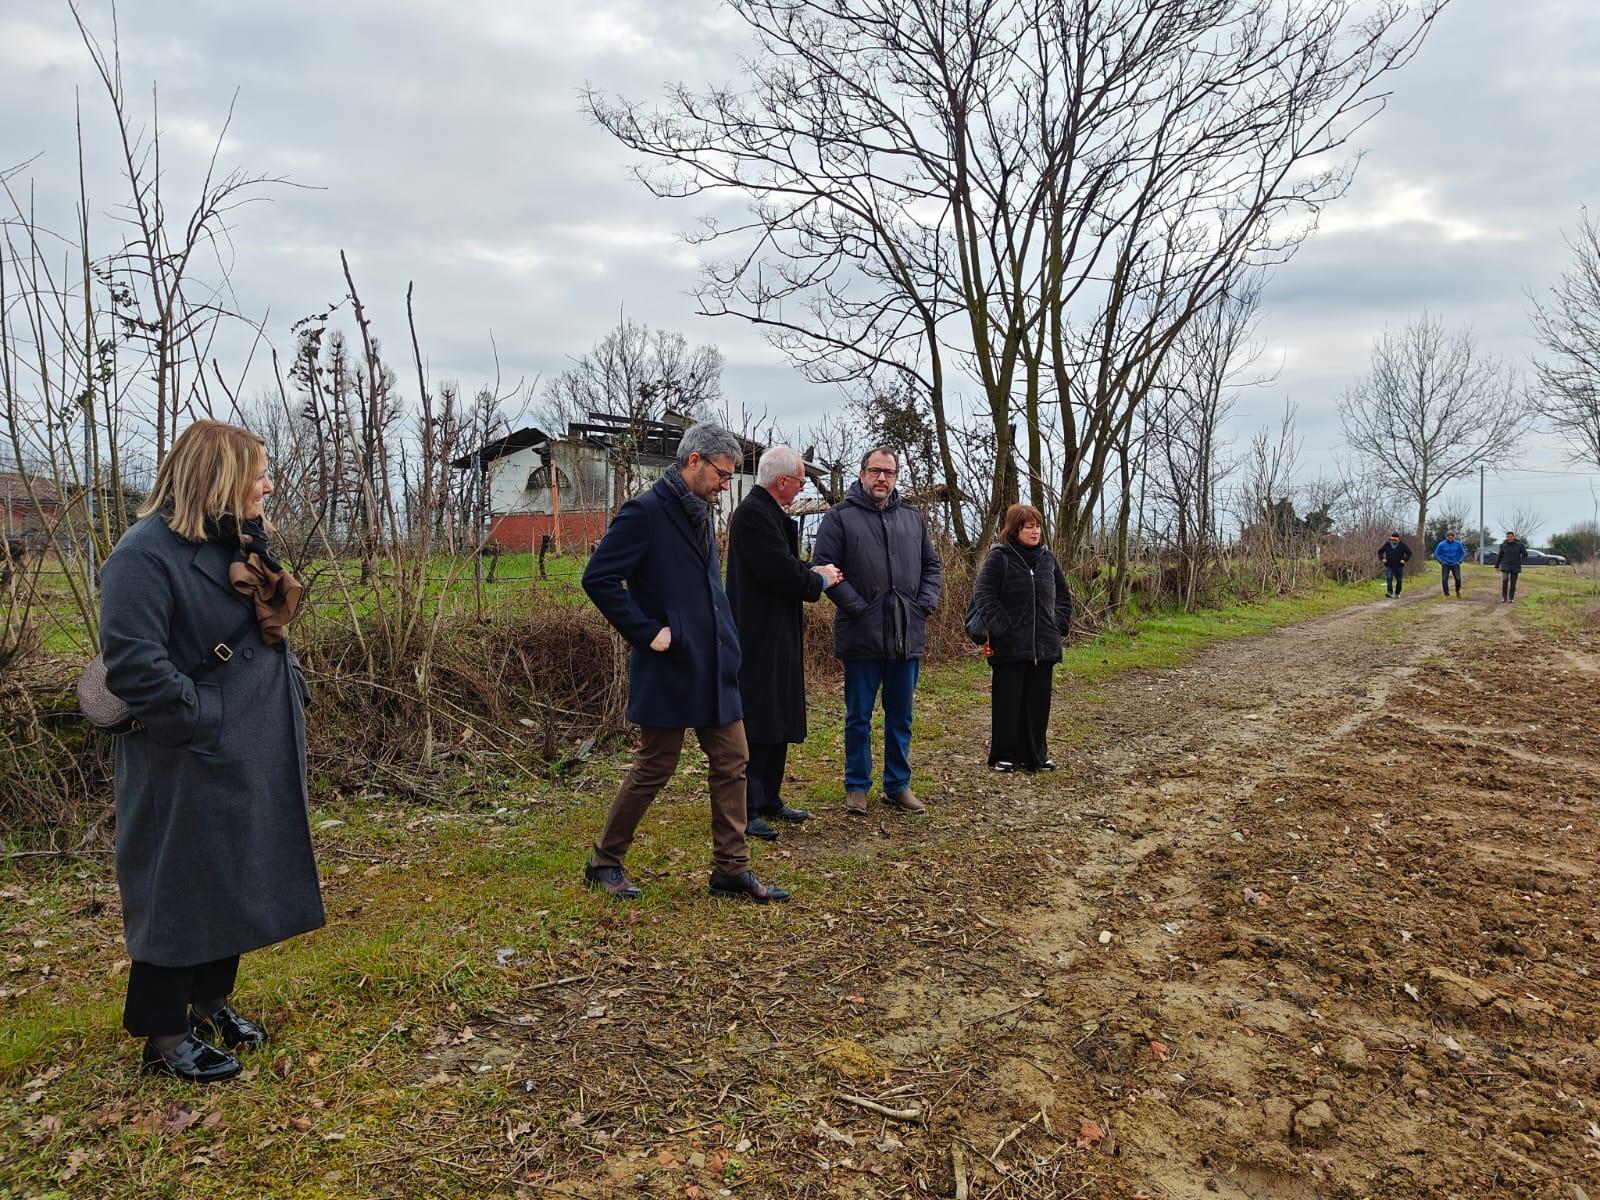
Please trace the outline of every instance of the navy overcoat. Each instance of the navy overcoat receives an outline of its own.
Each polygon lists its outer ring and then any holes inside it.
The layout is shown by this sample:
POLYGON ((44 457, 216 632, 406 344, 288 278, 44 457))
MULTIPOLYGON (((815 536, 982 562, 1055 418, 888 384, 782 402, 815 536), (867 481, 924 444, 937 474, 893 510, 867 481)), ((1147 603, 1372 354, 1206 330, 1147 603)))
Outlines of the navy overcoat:
POLYGON ((108 689, 128 705, 144 728, 118 739, 116 759, 116 862, 127 950, 134 960, 166 967, 192 966, 235 955, 320 927, 325 917, 308 823, 304 709, 310 698, 302 671, 286 643, 265 645, 254 625, 232 645, 234 657, 198 682, 188 675, 216 643, 232 636, 250 609, 228 581, 229 553, 216 542, 188 542, 157 515, 133 525, 102 565, 101 639, 108 689))
POLYGON ((697 543, 689 518, 669 484, 663 481, 623 504, 592 555, 581 579, 584 589, 601 613, 632 647, 627 720, 646 727, 699 728, 727 725, 744 717, 739 688, 740 647, 715 550, 697 543), (650 650, 650 643, 664 626, 671 628, 671 646, 665 653, 650 650))

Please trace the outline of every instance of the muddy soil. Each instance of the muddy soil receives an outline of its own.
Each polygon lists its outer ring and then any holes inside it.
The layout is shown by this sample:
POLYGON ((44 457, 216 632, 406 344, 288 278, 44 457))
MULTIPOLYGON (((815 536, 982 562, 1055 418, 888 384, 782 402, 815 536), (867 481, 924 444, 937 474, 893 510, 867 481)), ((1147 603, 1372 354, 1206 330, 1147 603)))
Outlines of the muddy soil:
POLYGON ((1017 780, 1011 795, 1019 839, 1037 844, 1031 905, 1004 918, 1014 941, 993 944, 987 990, 947 989, 925 962, 909 963, 899 990, 904 1014, 951 1014, 955 1021, 910 1020, 880 1042, 886 1052, 980 1057, 987 1069, 938 1133, 966 1148, 970 1194, 1261 1198, 1600 1195, 1600 926, 1594 875, 1600 839, 1600 683, 1594 646, 1555 645, 1487 596, 1447 601, 1424 595, 1347 611, 1254 640, 1221 645, 1182 668, 1122 680, 1097 720, 1099 745, 1068 779, 1017 780), (973 1031, 973 1007, 1011 1011, 973 1031), (1108 1159, 1098 1178, 1081 1159, 1108 1159))
MULTIPOLYGON (((666 1022, 703 1098, 722 1080, 718 1103, 685 1102, 739 1195, 1196 1198, 1338 1200, 1349 1197, 1600 1196, 1600 922, 1594 877, 1600 822, 1600 644, 1539 633, 1487 594, 1447 601, 1421 590, 1399 603, 1374 603, 1211 649, 1180 668, 1119 677, 1097 697, 1057 696, 1084 749, 1063 748, 1055 775, 999 777, 982 769, 988 712, 970 696, 924 700, 939 745, 920 754, 936 816, 923 824, 875 814, 867 829, 822 814, 793 851, 800 861, 866 848, 876 891, 854 912, 794 914, 792 945, 755 943, 719 960, 733 994, 768 998, 753 1039, 708 1019, 706 1036, 685 1036, 661 1006, 706 1000, 707 982, 657 991, 653 1015, 666 1022), (854 1104, 849 1094, 901 1113, 894 1117, 854 1104), (739 1177, 737 1154, 765 1168, 739 1177)), ((589 1148, 604 1164, 555 1184, 557 1194, 716 1195, 718 1181, 682 1169, 686 1151, 639 1143, 637 1126, 589 1148)))

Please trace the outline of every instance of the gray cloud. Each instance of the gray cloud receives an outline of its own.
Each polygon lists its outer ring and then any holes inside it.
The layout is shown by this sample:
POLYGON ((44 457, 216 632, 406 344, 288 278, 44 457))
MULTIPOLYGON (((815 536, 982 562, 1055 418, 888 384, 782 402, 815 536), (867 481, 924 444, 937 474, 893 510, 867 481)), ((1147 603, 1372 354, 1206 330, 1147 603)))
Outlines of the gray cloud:
MULTIPOLYGON (((419 326, 433 376, 473 385, 492 376, 491 331, 506 378, 552 374, 601 335, 624 306, 631 317, 720 344, 729 357, 728 390, 778 419, 798 424, 838 400, 834 392, 806 385, 748 328, 691 316, 696 253, 679 239, 701 210, 652 200, 627 176, 627 155, 582 116, 576 93, 586 81, 632 97, 654 98, 669 81, 710 82, 733 78, 746 45, 742 26, 711 0, 594 0, 582 5, 506 2, 225 5, 149 0, 122 9, 124 70, 136 104, 159 81, 168 175, 177 187, 205 162, 235 87, 240 95, 223 160, 305 184, 238 213, 233 285, 246 311, 271 314, 272 339, 285 346, 290 322, 343 294, 336 252, 347 249, 379 331, 391 346, 404 344, 404 288, 415 280, 419 326)), ((1474 328, 1489 348, 1519 362, 1531 354, 1525 289, 1542 289, 1566 265, 1560 230, 1574 226, 1582 203, 1600 197, 1600 170, 1590 145, 1600 91, 1600 25, 1582 1, 1532 0, 1516 6, 1461 0, 1444 13, 1418 60, 1395 80, 1390 108, 1359 135, 1367 154, 1352 191, 1269 288, 1261 331, 1282 371, 1274 386, 1244 396, 1233 431, 1241 439, 1292 399, 1299 404, 1309 464, 1330 462, 1337 448, 1336 399, 1363 367, 1374 334, 1427 308, 1474 328)), ((97 209, 106 213, 116 198, 114 146, 101 97, 62 0, 8 0, 0 16, 0 166, 47 152, 36 168, 41 206, 71 216, 73 88, 82 88, 97 209)), ((1555 527, 1590 513, 1587 483, 1574 477, 1560 496, 1541 495, 1555 527)), ((1558 448, 1543 438, 1528 447, 1534 466, 1559 463, 1558 448)), ((1506 493, 1552 488, 1507 478, 1506 493)), ((107 5, 90 8, 99 29, 109 29, 107 5)))

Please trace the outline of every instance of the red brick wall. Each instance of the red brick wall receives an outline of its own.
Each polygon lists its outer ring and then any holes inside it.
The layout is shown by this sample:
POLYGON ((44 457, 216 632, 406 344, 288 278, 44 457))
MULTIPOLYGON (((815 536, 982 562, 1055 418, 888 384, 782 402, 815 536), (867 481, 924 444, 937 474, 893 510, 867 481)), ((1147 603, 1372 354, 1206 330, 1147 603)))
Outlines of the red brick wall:
MULTIPOLYGON (((536 552, 543 534, 554 532, 554 517, 548 514, 509 514, 492 518, 490 536, 507 552, 536 552)), ((605 529, 606 516, 604 512, 589 511, 561 514, 560 549, 569 552, 582 553, 600 539, 605 529)))

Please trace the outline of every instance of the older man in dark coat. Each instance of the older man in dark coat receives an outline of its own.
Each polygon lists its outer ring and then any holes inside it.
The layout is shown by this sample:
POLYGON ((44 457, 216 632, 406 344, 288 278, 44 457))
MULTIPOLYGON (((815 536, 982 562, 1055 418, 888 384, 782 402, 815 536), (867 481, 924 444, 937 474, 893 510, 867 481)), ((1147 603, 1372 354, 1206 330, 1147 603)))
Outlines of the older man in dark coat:
POLYGON ((812 566, 800 560, 798 525, 784 511, 805 486, 804 464, 799 454, 785 446, 773 446, 763 454, 757 468, 757 484, 733 513, 729 528, 727 592, 742 650, 739 679, 750 758, 747 780, 747 835, 771 841, 779 835, 774 820, 802 823, 810 814, 782 802, 781 788, 789 744, 803 742, 807 734, 803 644, 803 603, 813 602, 843 577, 837 566, 812 566))
POLYGON ((922 514, 902 504, 897 488, 898 460, 894 450, 880 446, 863 455, 858 483, 822 519, 814 550, 814 561, 839 566, 846 578, 827 593, 836 606, 834 650, 845 669, 845 766, 846 812, 864 816, 873 772, 870 723, 880 690, 883 698, 885 751, 883 801, 905 813, 923 813, 924 807, 911 790, 910 750, 914 692, 926 641, 926 621, 936 609, 940 593, 941 565, 922 514))
POLYGON ((604 616, 631 645, 628 720, 639 725, 640 747, 609 811, 584 873, 587 881, 626 901, 642 894, 623 872, 623 860, 645 811, 675 771, 686 729, 693 728, 708 760, 714 851, 710 893, 765 903, 789 899, 784 889, 762 885, 751 870, 744 830, 748 753, 738 681, 740 647, 722 582, 715 537, 715 500, 728 486, 744 454, 737 438, 719 426, 704 422, 684 432, 675 465, 650 489, 623 505, 591 557, 582 580, 586 592, 604 616))

